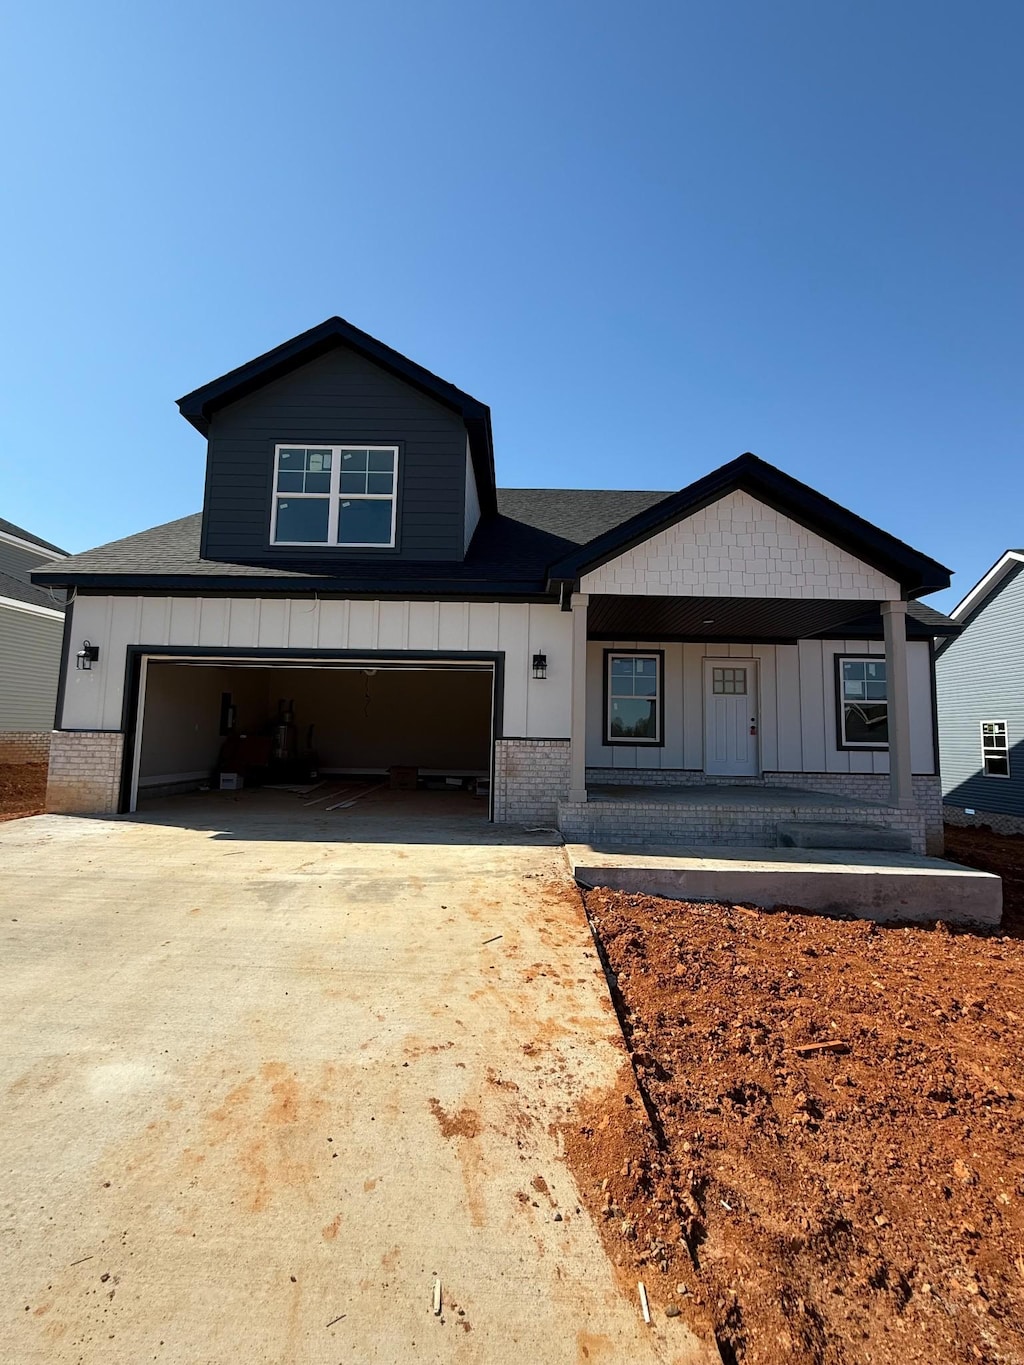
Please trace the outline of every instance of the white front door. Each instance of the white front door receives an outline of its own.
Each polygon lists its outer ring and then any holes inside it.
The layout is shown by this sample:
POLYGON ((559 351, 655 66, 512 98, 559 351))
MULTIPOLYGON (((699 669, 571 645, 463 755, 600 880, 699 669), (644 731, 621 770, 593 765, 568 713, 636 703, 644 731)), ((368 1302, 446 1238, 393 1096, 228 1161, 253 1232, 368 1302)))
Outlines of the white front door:
POLYGON ((705 659, 704 664, 705 757, 705 772, 710 775, 733 776, 757 776, 759 771, 757 664, 755 660, 725 660, 705 659))

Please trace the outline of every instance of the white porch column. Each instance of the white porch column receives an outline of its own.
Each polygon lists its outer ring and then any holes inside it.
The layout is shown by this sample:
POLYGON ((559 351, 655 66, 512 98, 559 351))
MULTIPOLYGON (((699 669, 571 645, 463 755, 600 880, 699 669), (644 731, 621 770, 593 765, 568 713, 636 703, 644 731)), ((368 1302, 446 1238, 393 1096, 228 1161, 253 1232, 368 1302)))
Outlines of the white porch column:
POLYGON ((890 797, 892 805, 899 807, 910 807, 914 805, 910 743, 910 714, 906 622, 906 601, 882 601, 881 612, 883 621, 888 693, 888 722, 890 778, 890 797))
POLYGON ((575 802, 587 802, 586 773, 586 683, 588 594, 573 594, 571 600, 572 614, 571 713, 570 736, 570 787, 569 800, 575 802))

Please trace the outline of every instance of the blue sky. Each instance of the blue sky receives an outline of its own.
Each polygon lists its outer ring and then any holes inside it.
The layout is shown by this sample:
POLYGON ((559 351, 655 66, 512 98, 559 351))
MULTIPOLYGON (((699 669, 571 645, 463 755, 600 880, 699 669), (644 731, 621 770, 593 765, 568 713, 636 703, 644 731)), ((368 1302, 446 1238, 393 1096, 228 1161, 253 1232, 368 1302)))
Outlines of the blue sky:
POLYGON ((931 601, 949 607, 1008 545, 1021 545, 1024 291, 1021 54, 1024 12, 1021 4, 748 0, 632 4, 377 0, 373 3, 54 3, 7 7, 0 50, 0 168, 7 193, 2 238, 0 514, 76 551, 199 509, 204 443, 176 412, 174 398, 336 312, 492 405, 500 484, 675 489, 749 448, 955 568, 954 591, 931 601))

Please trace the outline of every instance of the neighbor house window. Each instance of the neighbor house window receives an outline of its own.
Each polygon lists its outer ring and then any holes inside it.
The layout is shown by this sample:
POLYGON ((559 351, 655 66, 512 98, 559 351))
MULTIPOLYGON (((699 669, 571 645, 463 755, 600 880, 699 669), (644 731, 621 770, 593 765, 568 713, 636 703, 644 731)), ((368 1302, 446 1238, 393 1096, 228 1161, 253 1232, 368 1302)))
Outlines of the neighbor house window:
POLYGON ((663 724, 662 657, 660 652, 608 652, 606 656, 605 690, 606 694, 606 743, 661 744, 663 724))
POLYGON ((837 663, 839 744, 845 748, 883 748, 888 746, 888 707, 886 662, 884 658, 872 657, 837 657, 837 663))
POLYGON ((398 451, 396 447, 278 445, 275 454, 275 484, 271 539, 277 545, 319 545, 391 547, 395 542, 398 451))
POLYGON ((1005 722, 981 722, 981 735, 983 770, 985 776, 1006 778, 1010 777, 1009 768, 1009 758, 1007 734, 1007 726, 1005 722))

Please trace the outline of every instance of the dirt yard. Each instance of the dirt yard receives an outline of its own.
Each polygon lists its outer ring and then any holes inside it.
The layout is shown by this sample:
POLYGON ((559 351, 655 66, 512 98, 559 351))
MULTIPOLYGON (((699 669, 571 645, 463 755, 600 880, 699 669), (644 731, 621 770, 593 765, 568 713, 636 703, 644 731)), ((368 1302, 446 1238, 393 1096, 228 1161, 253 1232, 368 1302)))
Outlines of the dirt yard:
POLYGON ((47 764, 0 764, 0 821, 42 813, 44 806, 47 772, 47 764))
POLYGON ((648 1114, 634 1100, 630 1078, 579 1113, 564 1135, 581 1189, 626 1280, 643 1279, 658 1314, 681 1315, 696 1329, 716 1338, 724 1362, 917 1363, 1024 1362, 1024 1074, 1019 1043, 1024 1014, 1024 840, 950 830, 949 855, 1007 876, 1007 929, 986 933, 899 927, 726 905, 687 904, 596 889, 586 904, 613 974, 631 1056, 648 1114))

